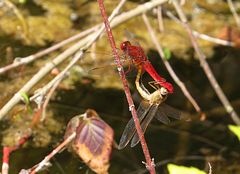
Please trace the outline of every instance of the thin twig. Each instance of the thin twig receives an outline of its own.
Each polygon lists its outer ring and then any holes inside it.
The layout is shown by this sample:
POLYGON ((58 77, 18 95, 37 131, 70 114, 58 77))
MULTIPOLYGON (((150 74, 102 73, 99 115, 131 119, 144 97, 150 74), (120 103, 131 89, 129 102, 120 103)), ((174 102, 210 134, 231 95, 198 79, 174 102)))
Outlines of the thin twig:
MULTIPOLYGON (((10 70, 19 66, 27 64, 37 59, 54 51, 64 46, 65 45, 75 41, 89 34, 94 34, 94 32, 98 31, 101 26, 101 24, 99 24, 95 26, 82 32, 67 39, 61 42, 46 49, 29 56, 22 58, 15 58, 15 61, 11 64, 8 65, 1 68, 0 69, 0 75, 10 70)), ((127 21, 128 20, 132 19, 132 18, 152 9, 163 3, 167 2, 167 0, 152 0, 152 1, 142 4, 131 10, 123 13, 122 14, 117 16, 113 19, 111 23, 111 27, 115 27, 122 23, 127 21)), ((116 12, 118 11, 117 9, 116 12)))
POLYGON ((208 174, 212 174, 212 167, 210 162, 208 162, 209 170, 208 174))
POLYGON ((42 113, 40 121, 41 121, 41 122, 45 120, 46 116, 46 109, 49 102, 54 92, 62 80, 63 79, 59 79, 59 80, 55 82, 55 83, 51 88, 46 96, 45 100, 42 106, 42 113))
POLYGON ((26 133, 23 135, 22 136, 15 146, 7 146, 3 147, 2 168, 2 174, 8 174, 9 168, 9 160, 10 154, 14 151, 15 151, 21 147, 22 145, 26 143, 28 139, 32 134, 32 129, 38 122, 39 115, 41 115, 42 111, 43 110, 39 109, 35 112, 34 113, 33 118, 31 123, 30 125, 27 129, 26 133))
POLYGON ((3 147, 3 155, 2 159, 3 157, 2 164, 2 174, 8 174, 9 168, 9 158, 11 153, 16 150, 20 147, 26 142, 30 135, 25 135, 25 136, 21 138, 16 146, 10 147, 3 147))
POLYGON ((30 96, 30 101, 32 101, 38 98, 38 97, 42 97, 46 95, 46 94, 54 85, 55 84, 59 82, 57 81, 61 81, 64 78, 66 74, 76 63, 81 57, 82 59, 82 57, 84 53, 83 51, 79 51, 74 57, 71 61, 65 68, 65 69, 54 78, 46 85, 40 89, 36 90, 38 92, 36 93, 31 97, 30 96))
POLYGON ((61 54, 55 58, 55 59, 50 62, 49 62, 38 71, 21 89, 4 105, 0 111, 0 120, 18 103, 21 99, 21 93, 28 93, 29 90, 35 85, 44 77, 54 68, 65 60, 80 48, 86 44, 89 39, 90 36, 80 41, 76 44, 66 50, 61 54))
MULTIPOLYGON (((212 42, 220 45, 229 46, 233 47, 234 45, 234 43, 226 40, 224 40, 217 38, 209 36, 205 34, 200 33, 194 30, 192 30, 193 35, 198 38, 209 41, 210 42, 212 42)), ((166 15, 173 20, 179 24, 183 25, 182 24, 182 22, 169 11, 166 11, 166 15)))
POLYGON ((152 40, 152 41, 156 47, 161 58, 169 73, 176 83, 179 86, 183 93, 193 106, 198 113, 202 112, 201 111, 201 109, 195 100, 191 95, 189 91, 187 89, 183 82, 181 81, 172 68, 170 64, 165 57, 163 50, 157 39, 157 37, 146 15, 144 13, 142 16, 149 33, 152 40))
POLYGON ((58 152, 68 145, 75 137, 76 136, 76 132, 74 132, 69 136, 59 145, 49 154, 39 163, 32 168, 27 170, 23 169, 21 170, 19 174, 34 174, 40 171, 45 167, 47 167, 51 158, 55 156, 58 152))
POLYGON ((159 28, 160 32, 164 32, 163 16, 162 15, 162 9, 161 4, 160 7, 159 5, 157 9, 157 13, 159 28))
POLYGON ((238 27, 240 27, 240 19, 233 4, 232 0, 227 0, 227 2, 232 13, 238 27))
POLYGON ((220 100, 225 108, 227 112, 231 117, 235 124, 240 125, 240 120, 237 114, 231 105, 231 104, 225 95, 215 78, 206 60, 206 57, 200 48, 197 42, 187 21, 187 19, 182 9, 177 0, 173 0, 173 4, 178 14, 181 21, 182 21, 183 25, 189 36, 191 40, 193 46, 199 58, 200 63, 202 67, 212 86, 220 100))
MULTIPOLYGON (((83 51, 79 51, 74 57, 72 60, 65 69, 52 80, 46 85, 42 88, 38 90, 36 91, 38 91, 35 95, 30 98, 30 101, 34 100, 38 101, 40 100, 36 99, 40 97, 42 99, 46 94, 48 91, 52 89, 52 92, 48 92, 50 93, 46 99, 43 105, 43 115, 42 119, 44 119, 45 111, 46 106, 49 100, 51 95, 58 85, 62 80, 65 76, 66 74, 84 54, 83 51)), ((101 27, 101 28, 86 46, 85 49, 89 48, 96 40, 100 35, 104 29, 104 26, 101 27)), ((109 20, 112 20, 114 16, 118 13, 120 9, 124 4, 126 0, 122 0, 117 7, 118 8, 115 8, 113 12, 109 18, 109 20)), ((41 102, 41 100, 40 101, 41 102)))
MULTIPOLYGON (((78 42, 66 50, 49 63, 48 63, 43 67, 40 70, 37 74, 32 77, 32 79, 27 82, 10 100, 4 105, 0 111, 0 120, 21 100, 21 96, 20 93, 23 92, 27 93, 30 89, 44 77, 56 66, 60 64, 80 48, 85 45, 90 41, 88 40, 96 34, 94 33, 78 42)), ((134 9, 131 10, 122 14, 115 18, 114 19, 110 25, 114 27, 132 18, 133 17, 152 9, 163 3, 167 2, 167 0, 154 0, 141 5, 140 5, 134 9)))
POLYGON ((98 0, 99 6, 101 13, 105 26, 106 32, 108 36, 109 41, 112 48, 112 52, 113 52, 118 69, 118 71, 122 81, 124 90, 129 106, 129 108, 132 114, 136 128, 138 136, 140 137, 140 140, 147 164, 147 168, 148 168, 151 174, 157 173, 155 171, 154 164, 153 166, 152 162, 148 148, 146 142, 144 138, 144 135, 139 122, 136 111, 131 95, 128 85, 125 75, 120 59, 120 57, 116 48, 115 40, 114 39, 108 19, 103 2, 103 0, 98 0))
POLYGON ((200 33, 196 31, 193 31, 193 35, 198 38, 211 42, 221 45, 234 47, 232 46, 234 46, 234 43, 229 41, 213 37, 210 36, 205 34, 200 33))
MULTIPOLYGON (((90 35, 69 48, 62 53, 49 63, 47 63, 44 67, 40 69, 38 73, 33 76, 31 80, 30 80, 13 96, 8 103, 3 106, 3 107, 0 111, 0 120, 20 101, 22 97, 21 98, 21 94, 22 92, 26 93, 38 82, 45 76, 56 66, 63 62, 66 59, 73 54, 82 47, 84 46, 84 49, 86 49, 90 47, 92 43, 94 43, 96 40, 104 30, 104 25, 102 25, 101 29, 90 35)), ((111 20, 117 13, 123 4, 124 3, 120 3, 113 12, 111 16, 110 15, 111 20)), ((51 82, 54 84, 56 82, 51 82)), ((48 86, 51 86, 52 84, 51 85, 48 86)))
MULTIPOLYGON (((0 111, 0 120, 21 100, 21 96, 20 93, 22 92, 26 93, 44 77, 56 66, 60 64, 79 49, 88 43, 90 38, 96 37, 95 34, 97 33, 92 33, 92 34, 81 40, 66 50, 49 63, 48 63, 43 67, 39 70, 39 72, 32 77, 32 79, 27 82, 10 100, 4 105, 0 111)), ((118 16, 111 24, 112 27, 116 26, 132 18, 133 17, 152 9, 163 3, 167 2, 167 0, 153 0, 144 4, 140 5, 134 9, 133 9, 118 16)))
POLYGON ((62 47, 67 44, 77 40, 97 30, 100 26, 98 25, 96 26, 91 28, 69 38, 54 45, 48 48, 31 55, 23 58, 17 57, 14 62, 8 65, 1 68, 0 69, 0 75, 7 72, 8 71, 14 68, 19 67, 19 66, 28 64, 39 58, 52 52, 62 47))
MULTIPOLYGON (((42 99, 46 94, 46 98, 42 106, 42 113, 40 121, 43 121, 45 119, 46 115, 46 108, 48 104, 53 93, 56 89, 60 83, 64 78, 68 72, 83 55, 83 52, 81 51, 77 53, 71 61, 65 68, 62 72, 58 74, 55 78, 46 85, 43 87, 46 89, 39 89, 35 91, 39 91, 34 95, 37 95, 30 98, 30 101, 36 98, 36 96, 43 95, 39 97, 42 99)), ((41 103, 38 104, 41 105, 41 103)))
MULTIPOLYGON (((45 96, 45 95, 53 86, 56 82, 64 78, 65 75, 72 67, 83 55, 83 51, 79 51, 74 57, 67 67, 58 75, 50 82, 46 85, 40 90, 38 90, 38 93, 37 93, 33 96, 30 98, 30 101, 35 99, 40 96, 45 96)), ((104 30, 104 26, 103 24, 99 31, 95 34, 85 46, 85 47, 81 49, 85 50, 88 49, 96 40, 101 34, 104 30)), ((122 6, 123 6, 126 1, 127 0, 121 0, 119 4, 113 11, 109 18, 110 22, 113 18, 118 12, 122 6)))

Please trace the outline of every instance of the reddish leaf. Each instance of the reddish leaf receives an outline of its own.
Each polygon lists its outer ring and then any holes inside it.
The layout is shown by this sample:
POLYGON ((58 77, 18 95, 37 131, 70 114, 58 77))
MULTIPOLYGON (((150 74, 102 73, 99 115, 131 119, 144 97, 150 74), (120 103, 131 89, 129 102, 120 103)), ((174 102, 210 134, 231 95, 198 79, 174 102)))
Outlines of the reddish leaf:
POLYGON ((65 138, 70 135, 75 131, 77 133, 76 137, 72 143, 72 148, 77 155, 94 171, 99 174, 103 174, 108 173, 110 155, 112 150, 113 136, 113 131, 111 127, 100 118, 94 110, 89 109, 83 114, 79 116, 72 118, 67 127, 66 133, 65 134, 65 138))

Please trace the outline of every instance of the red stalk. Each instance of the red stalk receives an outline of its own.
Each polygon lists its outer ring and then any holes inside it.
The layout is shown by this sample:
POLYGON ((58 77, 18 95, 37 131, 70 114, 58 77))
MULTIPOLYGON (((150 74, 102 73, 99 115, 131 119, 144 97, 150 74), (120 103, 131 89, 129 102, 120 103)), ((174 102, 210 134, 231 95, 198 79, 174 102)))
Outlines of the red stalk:
MULTIPOLYGON (((9 147, 10 146, 7 146, 3 147, 3 151, 2 164, 2 174, 8 174, 9 164, 9 158, 11 153, 16 150, 20 148, 28 139, 31 135, 31 133, 26 133, 26 134, 22 136, 17 145, 9 147)), ((39 116, 40 116, 42 112, 42 108, 40 109, 38 109, 34 114, 32 122, 30 126, 30 128, 31 130, 33 126, 37 124, 39 120, 39 116)))
POLYGON ((3 147, 3 153, 2 168, 2 174, 8 174, 9 164, 9 157, 11 153, 12 152, 16 150, 22 145, 26 142, 29 136, 30 135, 27 135, 23 137, 19 140, 18 145, 10 147, 6 146, 7 147, 3 147))
POLYGON ((149 153, 148 147, 144 138, 144 135, 140 125, 134 105, 131 95, 128 85, 122 65, 120 61, 120 57, 117 51, 116 45, 115 42, 111 29, 105 9, 104 5, 103 0, 98 0, 99 6, 105 27, 106 31, 110 44, 112 48, 112 52, 113 52, 118 69, 123 85, 124 90, 129 106, 136 128, 142 146, 143 152, 145 156, 147 167, 151 174, 155 174, 156 172, 149 153))

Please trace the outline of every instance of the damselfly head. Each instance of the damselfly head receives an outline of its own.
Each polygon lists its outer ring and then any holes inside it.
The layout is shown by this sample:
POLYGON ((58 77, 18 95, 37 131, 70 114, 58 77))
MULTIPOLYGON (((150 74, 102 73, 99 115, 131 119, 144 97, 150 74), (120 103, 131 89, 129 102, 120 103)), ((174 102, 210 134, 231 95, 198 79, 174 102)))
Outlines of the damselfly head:
POLYGON ((160 91, 161 95, 165 96, 166 95, 168 94, 168 90, 166 88, 162 87, 161 86, 160 91))
POLYGON ((120 49, 123 51, 127 50, 127 47, 132 45, 131 44, 129 41, 125 41, 120 44, 120 49))

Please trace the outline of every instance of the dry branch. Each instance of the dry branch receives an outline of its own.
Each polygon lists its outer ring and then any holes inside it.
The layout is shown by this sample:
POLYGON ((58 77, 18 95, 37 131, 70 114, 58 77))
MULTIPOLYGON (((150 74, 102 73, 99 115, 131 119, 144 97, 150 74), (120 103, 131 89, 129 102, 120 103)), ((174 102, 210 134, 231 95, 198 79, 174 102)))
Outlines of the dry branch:
POLYGON ((146 15, 144 13, 143 15, 143 19, 148 30, 148 34, 149 33, 152 40, 152 41, 156 47, 161 58, 169 73, 176 83, 179 86, 183 93, 190 102, 194 107, 196 111, 200 113, 201 111, 201 109, 195 100, 191 95, 184 84, 178 77, 174 71, 170 64, 165 57, 163 50, 157 39, 156 34, 155 34, 153 29, 146 15))
POLYGON ((206 57, 200 48, 193 34, 192 30, 187 21, 187 19, 180 5, 177 0, 173 0, 173 4, 184 27, 188 34, 190 38, 195 51, 199 58, 199 60, 204 71, 207 77, 216 93, 226 110, 227 112, 231 117, 235 124, 240 125, 240 120, 237 114, 231 105, 231 104, 227 98, 219 85, 210 68, 206 60, 206 57))
POLYGON ((128 85, 123 68, 122 64, 121 63, 120 57, 118 53, 113 35, 111 29, 108 19, 105 9, 104 5, 103 0, 98 0, 99 6, 105 27, 112 50, 118 70, 120 76, 122 81, 125 94, 128 102, 129 108, 131 112, 134 122, 136 129, 138 135, 142 146, 143 152, 145 156, 146 162, 146 167, 149 171, 151 174, 155 174, 156 173, 155 169, 154 164, 150 156, 150 155, 147 144, 145 140, 143 131, 141 128, 141 127, 133 101, 128 85))
POLYGON ((234 5, 232 1, 233 0, 227 0, 228 5, 232 13, 238 27, 240 27, 240 18, 237 13, 234 5))
POLYGON ((76 136, 76 132, 75 132, 70 135, 59 145, 49 154, 39 163, 30 169, 22 169, 19 174, 34 174, 40 171, 44 168, 49 166, 49 162, 52 157, 53 157, 60 151, 70 143, 76 136))
MULTIPOLYGON (((22 65, 28 64, 43 56, 44 56, 64 46, 65 45, 78 40, 89 35, 93 34, 99 30, 102 24, 98 24, 98 25, 79 33, 67 39, 48 48, 44 50, 38 52, 32 55, 22 58, 15 58, 16 62, 15 60, 12 64, 10 64, 1 68, 0 69, 0 75, 14 68, 18 67, 22 65)), ((123 13, 117 16, 113 19, 111 23, 111 27, 115 27, 122 23, 127 21, 128 20, 132 19, 132 18, 152 9, 163 3, 167 2, 167 0, 152 0, 152 1, 142 4, 131 10, 123 13)))
MULTIPOLYGON (((72 55, 81 48, 86 45, 90 46, 91 44, 89 45, 90 41, 89 40, 94 38, 98 39, 96 37, 97 32, 99 32, 99 30, 95 32, 82 39, 59 55, 54 59, 50 62, 46 64, 43 68, 40 69, 38 73, 33 76, 12 98, 4 105, 0 111, 0 120, 21 100, 21 96, 20 93, 28 93, 31 88, 35 85, 53 69, 64 61, 70 56, 72 55)), ((153 0, 151 1, 146 3, 138 6, 138 7, 122 14, 115 18, 114 19, 111 24, 112 27, 116 26, 134 17, 135 16, 139 15, 164 3, 168 1, 166 0, 153 0)))
MULTIPOLYGON (((220 45, 229 46, 233 47, 234 45, 234 43, 226 40, 224 40, 217 38, 204 34, 198 32, 194 30, 192 30, 193 35, 198 38, 209 41, 210 42, 212 42, 220 45)), ((169 11, 166 11, 166 15, 173 20, 179 24, 183 25, 182 24, 182 21, 180 20, 176 17, 169 11)))

